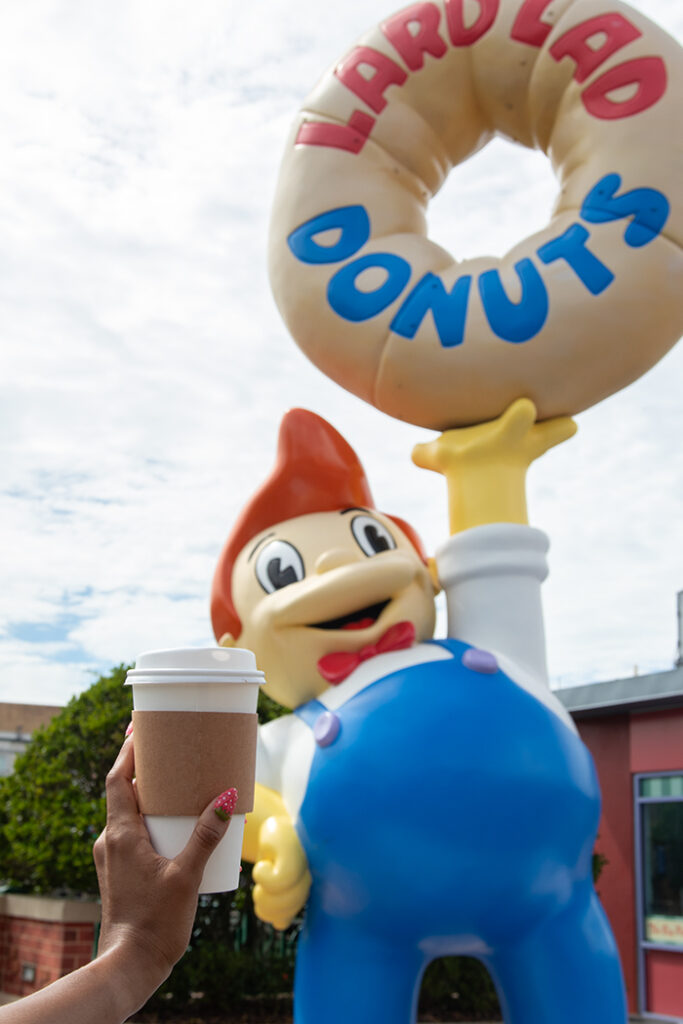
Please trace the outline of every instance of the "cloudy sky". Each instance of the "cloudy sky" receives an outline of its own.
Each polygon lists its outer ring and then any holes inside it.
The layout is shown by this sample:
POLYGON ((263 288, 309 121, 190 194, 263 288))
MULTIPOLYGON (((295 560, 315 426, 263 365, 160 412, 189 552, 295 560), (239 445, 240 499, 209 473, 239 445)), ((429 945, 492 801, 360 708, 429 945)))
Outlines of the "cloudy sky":
MULTIPOLYGON (((78 0, 24 0, 0 6, 0 361, 2 586, 0 590, 0 700, 60 704, 87 686, 96 674, 151 648, 212 644, 207 600, 216 557, 238 510, 271 466, 279 420, 288 407, 302 405, 325 415, 356 447, 368 471, 378 507, 414 521, 432 551, 446 533, 445 488, 440 478, 411 466, 408 452, 430 433, 391 420, 330 382, 309 364, 288 336, 270 296, 265 264, 267 225, 280 157, 293 115, 316 79, 362 32, 397 8, 393 0, 349 0, 322 8, 311 0, 192 0, 120 0, 116 4, 78 0)), ((551 577, 545 586, 549 660, 555 685, 670 668, 676 654, 675 592, 683 588, 682 345, 644 378, 579 418, 580 435, 533 467, 528 488, 533 521, 551 535, 551 577)), ((430 235, 459 257, 502 252, 548 219, 557 187, 545 157, 498 141, 456 171, 430 208, 430 235)), ((642 0, 637 6, 678 38, 683 38, 681 0, 642 0)))

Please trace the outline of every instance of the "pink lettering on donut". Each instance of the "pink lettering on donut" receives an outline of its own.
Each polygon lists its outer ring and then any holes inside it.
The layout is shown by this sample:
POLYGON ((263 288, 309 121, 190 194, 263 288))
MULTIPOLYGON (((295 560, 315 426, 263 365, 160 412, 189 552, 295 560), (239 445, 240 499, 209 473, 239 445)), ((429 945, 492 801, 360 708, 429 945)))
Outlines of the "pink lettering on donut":
POLYGON ((428 53, 439 60, 447 52, 447 45, 438 32, 441 18, 441 11, 435 4, 425 2, 416 4, 397 13, 382 23, 381 28, 385 36, 411 71, 420 70, 424 63, 424 54, 428 53), (416 33, 410 30, 417 26, 416 33))
POLYGON ((565 57, 570 57, 576 65, 573 77, 575 81, 582 82, 609 57, 629 43, 640 37, 642 33, 629 21, 619 13, 606 13, 589 19, 572 28, 559 38, 549 49, 551 56, 558 62, 565 57), (605 37, 603 41, 596 49, 589 44, 589 40, 601 35, 605 37))
POLYGON ((511 30, 511 39, 541 48, 552 29, 552 25, 541 20, 541 15, 553 0, 526 0, 521 6, 511 30))
POLYGON ((473 24, 469 26, 465 26, 464 9, 464 0, 445 0, 444 4, 450 38, 454 46, 470 46, 479 39, 491 28, 499 8, 499 0, 477 0, 480 11, 479 15, 473 24))
POLYGON ((628 61, 607 71, 584 90, 582 96, 582 101, 587 111, 595 117, 606 120, 620 119, 633 116, 653 106, 666 93, 667 81, 666 65, 660 57, 643 57, 628 61), (611 98, 609 94, 630 86, 635 88, 635 92, 623 100, 611 98))
MULTIPOLYGON (((476 0, 478 12, 474 22, 465 23, 465 0, 444 0, 448 41, 440 34, 442 9, 434 2, 418 2, 390 17, 381 24, 381 31, 407 69, 387 55, 370 46, 355 46, 338 64, 333 73, 339 82, 378 115, 387 107, 386 91, 392 86, 401 87, 407 81, 409 72, 417 73, 423 68, 426 54, 440 61, 450 48, 471 46, 491 29, 498 13, 500 0, 476 0)), ((653 106, 667 91, 667 74, 665 61, 657 55, 632 59, 608 70, 584 88, 581 99, 585 109, 593 118, 613 120, 631 117, 653 106)), ((572 27, 552 43, 548 52, 557 63, 568 57, 575 65, 573 79, 582 84, 613 55, 642 36, 641 30, 619 12, 607 12, 589 18, 572 27)), ((375 117, 356 108, 347 123, 304 121, 296 137, 295 144, 321 146, 360 153, 376 122, 375 117)), ((554 27, 541 19, 553 0, 522 0, 510 33, 511 40, 541 48, 554 27)))
POLYGON ((374 117, 355 109, 346 125, 342 125, 332 122, 321 122, 307 121, 302 124, 296 137, 295 144, 314 145, 340 149, 356 154, 361 151, 376 121, 374 117))
POLYGON ((378 114, 388 105, 383 93, 390 85, 402 85, 408 77, 407 72, 397 63, 374 48, 365 46, 357 46, 345 57, 335 69, 334 73, 341 83, 378 114), (361 72, 361 68, 371 69, 368 76, 361 72))

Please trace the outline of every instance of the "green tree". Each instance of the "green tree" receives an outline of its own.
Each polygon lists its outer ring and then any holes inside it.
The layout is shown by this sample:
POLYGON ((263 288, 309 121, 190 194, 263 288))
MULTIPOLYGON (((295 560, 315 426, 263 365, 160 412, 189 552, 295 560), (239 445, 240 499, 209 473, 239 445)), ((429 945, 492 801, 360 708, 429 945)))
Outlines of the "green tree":
POLYGON ((121 665, 96 681, 88 690, 76 697, 46 726, 36 732, 23 755, 17 757, 13 774, 0 781, 0 881, 22 891, 40 893, 97 893, 97 882, 92 856, 92 845, 105 823, 105 777, 118 752, 131 716, 132 700, 130 688, 124 686, 127 668, 121 665))

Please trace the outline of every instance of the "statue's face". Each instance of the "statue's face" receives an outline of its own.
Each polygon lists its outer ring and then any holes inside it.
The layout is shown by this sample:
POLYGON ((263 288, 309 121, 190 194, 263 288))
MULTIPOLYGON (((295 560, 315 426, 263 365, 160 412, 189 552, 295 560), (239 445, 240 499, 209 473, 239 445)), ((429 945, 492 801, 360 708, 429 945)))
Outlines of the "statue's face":
POLYGON ((408 538, 394 522, 377 512, 354 507, 340 511, 309 514, 282 522, 254 537, 239 554, 232 575, 232 594, 243 629, 236 643, 254 651, 259 668, 266 674, 265 692, 290 709, 320 695, 329 685, 318 671, 318 660, 328 653, 355 651, 378 640, 391 625, 408 620, 414 625, 418 641, 432 636, 435 618, 433 585, 428 570, 408 538))

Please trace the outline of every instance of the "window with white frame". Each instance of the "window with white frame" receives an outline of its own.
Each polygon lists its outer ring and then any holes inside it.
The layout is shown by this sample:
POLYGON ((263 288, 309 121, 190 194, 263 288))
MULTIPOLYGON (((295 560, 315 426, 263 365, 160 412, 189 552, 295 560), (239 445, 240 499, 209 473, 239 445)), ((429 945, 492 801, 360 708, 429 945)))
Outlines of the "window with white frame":
POLYGON ((641 840, 643 940, 648 944, 683 949, 683 774, 641 776, 638 781, 638 802, 640 806, 641 840))

